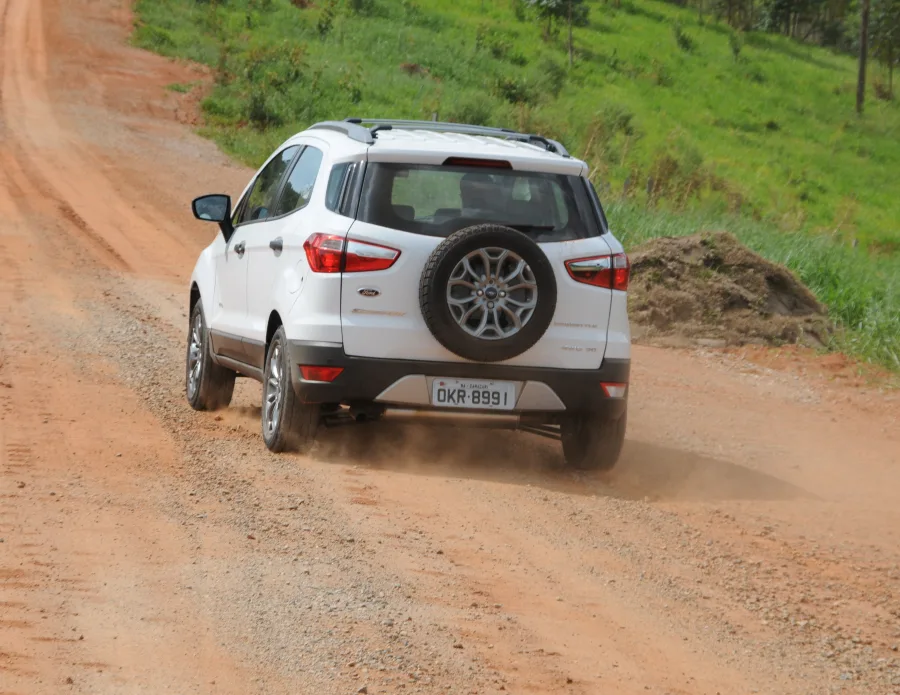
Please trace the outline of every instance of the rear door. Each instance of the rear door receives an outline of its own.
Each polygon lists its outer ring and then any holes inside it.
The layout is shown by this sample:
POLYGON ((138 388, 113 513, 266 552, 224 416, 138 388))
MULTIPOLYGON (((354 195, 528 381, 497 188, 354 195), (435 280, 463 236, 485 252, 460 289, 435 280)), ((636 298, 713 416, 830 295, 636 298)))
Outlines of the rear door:
POLYGON ((261 366, 265 360, 264 349, 269 316, 274 309, 278 308, 275 293, 284 273, 290 273, 304 257, 303 243, 315 230, 314 210, 309 205, 319 175, 324 154, 321 146, 304 145, 287 174, 279 195, 270 212, 270 216, 248 240, 247 249, 249 260, 247 292, 248 308, 246 347, 255 365, 261 366))
POLYGON ((345 351, 352 356, 430 361, 465 362, 435 340, 424 321, 419 303, 419 284, 426 262, 447 233, 454 231, 454 219, 464 227, 474 220, 507 224, 521 229, 538 243, 553 264, 557 286, 557 302, 554 317, 544 336, 530 349, 505 363, 512 365, 594 370, 600 366, 605 349, 612 290, 575 281, 566 269, 566 261, 607 256, 611 253, 580 177, 515 171, 490 171, 489 195, 478 198, 466 189, 474 173, 483 176, 484 172, 456 166, 369 164, 358 219, 350 229, 349 238, 397 249, 401 255, 390 269, 367 273, 345 273, 342 285, 342 323, 345 351))

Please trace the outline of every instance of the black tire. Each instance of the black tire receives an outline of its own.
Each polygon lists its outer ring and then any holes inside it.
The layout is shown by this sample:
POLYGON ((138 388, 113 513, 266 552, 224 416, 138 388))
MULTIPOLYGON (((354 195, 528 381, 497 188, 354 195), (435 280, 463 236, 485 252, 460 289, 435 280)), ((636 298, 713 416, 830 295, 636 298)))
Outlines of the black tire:
POLYGON ((593 471, 607 471, 612 469, 618 461, 624 444, 627 422, 627 409, 617 418, 613 419, 590 412, 572 415, 564 420, 561 427, 563 451, 567 465, 578 470, 593 471))
POLYGON ((463 229, 448 236, 433 252, 425 266, 420 282, 420 307, 427 326, 436 339, 446 348, 458 356, 474 361, 489 362, 508 360, 525 352, 541 338, 551 323, 556 308, 557 288, 553 267, 543 250, 527 236, 513 229, 498 225, 484 224, 463 229), (537 290, 537 303, 530 317, 514 335, 488 340, 467 333, 454 318, 447 300, 448 283, 454 270, 466 255, 483 248, 497 248, 509 250, 526 262, 531 270, 537 290))
POLYGON ((261 410, 261 418, 263 438, 268 449, 274 452, 293 451, 307 453, 314 443, 321 417, 321 405, 304 403, 296 396, 291 379, 291 367, 287 348, 288 344, 283 327, 279 327, 272 338, 267 349, 263 386, 263 402, 261 410))
POLYGON ((193 409, 210 411, 227 407, 230 403, 233 395, 236 373, 213 362, 207 327, 201 301, 198 300, 191 313, 188 336, 185 383, 187 400, 193 409))

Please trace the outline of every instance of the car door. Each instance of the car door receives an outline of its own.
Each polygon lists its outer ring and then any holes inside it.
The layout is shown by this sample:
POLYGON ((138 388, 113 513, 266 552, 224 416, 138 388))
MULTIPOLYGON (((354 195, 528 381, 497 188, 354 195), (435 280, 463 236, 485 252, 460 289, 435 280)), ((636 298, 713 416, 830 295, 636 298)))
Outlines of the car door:
POLYGON ((249 259, 247 294, 248 300, 248 331, 245 342, 245 350, 254 366, 262 366, 264 362, 265 341, 269 317, 273 310, 280 308, 276 292, 283 275, 294 271, 298 263, 305 258, 303 243, 314 230, 312 219, 315 211, 309 204, 322 168, 324 143, 317 146, 307 143, 293 162, 268 217, 264 223, 255 226, 247 240, 247 252, 249 259))
POLYGON ((236 209, 233 219, 234 232, 216 258, 217 292, 218 312, 216 321, 211 325, 214 348, 217 354, 244 362, 249 362, 243 340, 248 337, 248 308, 247 285, 249 265, 248 247, 258 230, 271 215, 271 211, 285 174, 301 147, 292 145, 277 152, 263 167, 248 188, 236 209))

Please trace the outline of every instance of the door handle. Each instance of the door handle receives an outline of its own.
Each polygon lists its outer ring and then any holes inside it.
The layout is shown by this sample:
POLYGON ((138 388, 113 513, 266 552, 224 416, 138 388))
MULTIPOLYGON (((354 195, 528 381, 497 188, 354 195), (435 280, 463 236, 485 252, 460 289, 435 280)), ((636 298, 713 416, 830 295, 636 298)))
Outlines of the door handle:
POLYGON ((245 250, 245 242, 241 241, 234 246, 234 251, 239 257, 243 257, 245 250))
POLYGON ((269 242, 269 247, 277 254, 281 253, 283 249, 283 240, 281 237, 277 237, 269 242))

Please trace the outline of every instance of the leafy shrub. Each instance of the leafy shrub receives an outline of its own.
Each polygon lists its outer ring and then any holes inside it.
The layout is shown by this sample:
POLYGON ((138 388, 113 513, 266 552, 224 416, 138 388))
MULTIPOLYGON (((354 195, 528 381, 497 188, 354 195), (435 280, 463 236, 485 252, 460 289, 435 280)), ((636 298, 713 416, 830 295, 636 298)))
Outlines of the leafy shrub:
POLYGON ((729 32, 729 45, 735 62, 739 62, 741 59, 741 53, 744 43, 743 35, 736 31, 729 32))
POLYGON ((319 36, 324 38, 326 36, 331 32, 334 22, 336 10, 336 0, 328 0, 328 2, 323 9, 321 13, 316 26, 316 30, 319 36))
POLYGON ((676 21, 673 25, 673 33, 676 43, 681 50, 690 53, 695 49, 695 41, 689 34, 685 32, 680 22, 676 21))
POLYGON ((478 125, 491 125, 492 111, 488 102, 483 95, 473 94, 468 94, 461 97, 447 107, 444 116, 449 122, 464 123, 478 125))
POLYGON ((566 82, 568 75, 567 71, 564 66, 548 57, 544 57, 537 67, 538 71, 537 88, 539 92, 542 96, 548 95, 554 98, 558 97, 566 82))
POLYGON ((536 100, 535 94, 526 81, 512 77, 501 76, 495 79, 492 86, 492 93, 496 96, 512 104, 533 104, 536 100))

